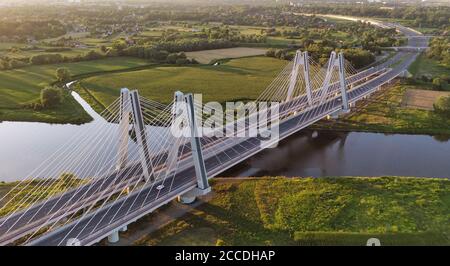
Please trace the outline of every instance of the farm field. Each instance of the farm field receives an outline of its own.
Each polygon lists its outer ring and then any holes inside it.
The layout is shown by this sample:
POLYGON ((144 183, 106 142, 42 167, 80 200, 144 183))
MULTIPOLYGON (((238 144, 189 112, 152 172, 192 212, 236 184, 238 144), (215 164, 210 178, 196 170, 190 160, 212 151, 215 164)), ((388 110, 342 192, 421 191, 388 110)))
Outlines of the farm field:
POLYGON ((357 245, 364 246, 369 238, 374 237, 379 238, 382 245, 449 245, 448 235, 450 228, 447 222, 450 205, 450 181, 446 179, 391 177, 375 177, 371 178, 357 177, 301 178, 266 177, 255 179, 235 179, 231 178, 214 180, 212 185, 214 195, 210 200, 193 209, 182 217, 160 229, 141 238, 135 244, 142 245, 298 245, 357 245))
POLYGON ((203 93, 203 102, 214 101, 222 103, 233 100, 255 99, 269 84, 288 62, 286 61, 265 57, 247 57, 249 58, 234 59, 217 66, 206 65, 200 66, 157 66, 143 70, 129 72, 109 74, 85 79, 80 83, 82 87, 89 91, 97 100, 105 106, 107 106, 118 97, 120 88, 125 87, 138 89, 141 95, 155 101, 166 103, 170 103, 173 97, 173 93, 178 90, 185 92, 198 93, 203 93))
POLYGON ((188 58, 195 58, 198 62, 203 64, 207 64, 215 60, 233 58, 237 58, 250 56, 265 55, 266 49, 238 47, 235 48, 217 49, 211 50, 207 50, 191 52, 187 52, 186 54, 188 58))
POLYGON ((439 97, 444 96, 450 96, 450 92, 436 91, 427 90, 413 89, 407 89, 405 93, 404 98, 401 104, 406 107, 411 108, 427 110, 434 110, 433 105, 439 97))
MULTIPOLYGON (((354 109, 355 111, 337 120, 322 120, 310 127, 317 129, 322 129, 352 131, 381 132, 390 133, 445 135, 450 134, 450 119, 431 110, 409 106, 411 103, 406 94, 409 89, 413 91, 422 87, 402 84, 398 84, 372 95, 368 100, 359 102, 354 109)), ((421 104, 426 104, 424 99, 420 99, 421 104)))
POLYGON ((147 61, 134 58, 125 58, 111 58, 98 60, 73 63, 35 66, 30 66, 18 69, 5 71, 0 71, 0 121, 21 121, 60 122, 80 122, 76 116, 77 112, 84 113, 84 110, 77 104, 68 99, 70 103, 70 109, 65 112, 57 109, 68 108, 63 106, 51 110, 41 111, 34 111, 30 109, 24 109, 20 107, 21 104, 31 102, 37 100, 40 94, 41 89, 55 81, 55 72, 58 67, 67 67, 74 76, 78 75, 108 71, 121 70, 134 67, 144 66, 149 64, 147 61), (66 117, 71 111, 72 108, 74 114, 66 117), (64 120, 68 117, 68 121, 64 120))

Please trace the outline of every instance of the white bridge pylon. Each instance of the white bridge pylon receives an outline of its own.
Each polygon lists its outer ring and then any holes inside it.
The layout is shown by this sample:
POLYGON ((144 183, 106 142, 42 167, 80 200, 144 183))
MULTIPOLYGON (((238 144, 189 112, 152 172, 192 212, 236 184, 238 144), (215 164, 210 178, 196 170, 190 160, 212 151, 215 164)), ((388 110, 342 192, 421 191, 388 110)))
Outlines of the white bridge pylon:
POLYGON ((328 95, 331 84, 334 83, 334 79, 336 76, 336 72, 339 80, 339 87, 342 100, 342 104, 343 110, 348 110, 349 106, 348 101, 346 77, 346 68, 344 56, 342 52, 338 54, 332 52, 328 61, 327 69, 323 76, 319 76, 322 74, 320 66, 315 66, 312 72, 310 64, 311 60, 307 51, 303 52, 298 50, 293 60, 288 89, 286 95, 285 101, 287 102, 292 101, 295 97, 295 91, 298 86, 304 87, 304 92, 307 98, 307 102, 309 106, 315 105, 318 98, 321 104, 328 95))
MULTIPOLYGON (((139 150, 139 161, 141 165, 143 178, 145 182, 153 182, 157 179, 154 170, 154 163, 150 154, 148 140, 147 131, 143 116, 139 95, 137 90, 130 91, 126 88, 121 89, 120 106, 119 138, 119 145, 117 167, 118 170, 125 168, 128 162, 129 124, 131 120, 139 150)), ((184 94, 178 91, 174 95, 174 101, 171 109, 171 127, 180 126, 180 130, 186 129, 190 130, 189 135, 193 160, 197 179, 198 189, 202 191, 199 195, 209 192, 210 189, 208 181, 207 173, 204 162, 202 148, 198 130, 196 115, 197 109, 194 103, 194 98, 192 94, 184 94)), ((183 143, 175 140, 174 136, 169 134, 167 137, 174 139, 170 144, 167 153, 165 176, 176 171, 176 166, 179 159, 179 151, 183 143)))

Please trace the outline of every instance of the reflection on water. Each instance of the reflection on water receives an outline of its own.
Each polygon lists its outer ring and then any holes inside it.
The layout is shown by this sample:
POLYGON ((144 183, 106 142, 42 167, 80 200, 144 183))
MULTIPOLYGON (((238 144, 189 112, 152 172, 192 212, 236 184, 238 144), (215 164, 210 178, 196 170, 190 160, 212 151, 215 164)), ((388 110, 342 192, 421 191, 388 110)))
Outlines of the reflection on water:
POLYGON ((335 132, 327 131, 319 132, 317 137, 313 139, 311 131, 306 131, 292 136, 281 142, 277 148, 264 151, 225 173, 221 176, 262 176, 266 175, 275 176, 311 176, 315 177, 324 176, 380 176, 385 175, 431 177, 450 177, 450 142, 448 136, 403 135, 399 134, 391 135, 375 133, 345 132, 335 132))
MULTIPOLYGON (((65 165, 64 170, 75 174, 79 177, 87 177, 116 165, 119 140, 118 124, 108 123, 98 114, 76 93, 72 92, 74 97, 93 118, 92 122, 81 125, 40 123, 32 122, 0 122, 0 181, 11 181, 24 179, 28 177, 57 177, 60 173, 57 169, 61 164, 65 165), (85 152, 91 147, 96 152, 85 152), (79 169, 81 164, 84 169, 79 169), (52 162, 51 165, 45 162, 52 162)), ((136 144, 129 140, 130 160, 135 160, 137 156, 136 144)), ((160 127, 147 127, 149 136, 159 133, 160 127)), ((152 143, 150 138, 149 143, 150 147, 157 147, 160 143, 152 143)))
MULTIPOLYGON (((303 131, 281 142, 277 148, 267 150, 257 155, 226 172, 221 176, 252 176, 273 175, 296 176, 375 176, 386 175, 434 177, 450 177, 450 143, 449 136, 391 135, 368 133, 319 132, 318 136, 309 131, 303 131)), ((112 167, 116 160, 118 139, 117 132, 117 125, 108 123, 99 115, 77 94, 73 92, 73 96, 94 119, 91 123, 81 125, 36 123, 24 122, 6 122, 0 123, 0 181, 13 181, 25 178, 62 147, 74 136, 83 136, 83 139, 94 139, 97 135, 97 128, 102 126, 111 132, 108 144, 104 146, 88 160, 100 163, 84 171, 81 177, 88 176, 93 172, 99 170, 99 165, 104 165, 107 161, 106 167, 112 167)), ((67 154, 76 154, 83 149, 82 145, 68 145, 65 150, 67 154)), ((160 134, 159 127, 148 127, 149 135, 160 134)), ((130 141, 130 150, 135 149, 135 144, 130 141)), ((157 147, 160 143, 152 143, 150 138, 150 145, 157 147)), ((49 177, 44 174, 37 177, 49 177)))

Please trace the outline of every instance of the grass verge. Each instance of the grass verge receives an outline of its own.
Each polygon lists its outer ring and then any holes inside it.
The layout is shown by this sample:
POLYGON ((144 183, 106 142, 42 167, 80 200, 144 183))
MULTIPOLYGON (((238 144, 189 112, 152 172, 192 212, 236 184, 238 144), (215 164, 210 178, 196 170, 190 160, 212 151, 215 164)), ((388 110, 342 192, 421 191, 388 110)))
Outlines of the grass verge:
POLYGON ((360 177, 300 178, 268 178, 216 180, 213 184, 214 197, 210 201, 195 208, 182 218, 176 220, 159 230, 140 239, 136 244, 141 245, 366 245, 367 238, 378 237, 383 245, 449 245, 450 224, 447 222, 450 217, 450 179, 391 177, 364 178, 360 177))
POLYGON ((353 112, 337 120, 323 120, 311 126, 314 129, 373 132, 392 133, 419 134, 442 135, 450 135, 450 119, 431 110, 423 110, 408 108, 404 107, 403 102, 405 92, 409 89, 419 88, 418 87, 409 85, 398 84, 374 94, 366 100, 358 102, 353 112))

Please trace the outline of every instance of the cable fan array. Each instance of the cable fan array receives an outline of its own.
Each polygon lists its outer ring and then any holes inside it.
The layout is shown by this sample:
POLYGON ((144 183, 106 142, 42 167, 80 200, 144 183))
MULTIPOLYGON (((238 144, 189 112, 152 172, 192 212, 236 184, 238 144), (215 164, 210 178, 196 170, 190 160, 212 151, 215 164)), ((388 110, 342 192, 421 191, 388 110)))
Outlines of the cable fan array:
MULTIPOLYGON (((183 97, 179 98, 166 105, 138 96, 139 116, 132 115, 124 117, 124 110, 133 110, 132 101, 116 100, 100 114, 105 120, 92 122, 87 128, 86 133, 72 136, 36 169, 20 182, 0 200, 2 204, 0 211, 0 245, 18 241, 22 244, 30 244, 44 233, 62 234, 54 245, 65 245, 70 238, 87 239, 100 231, 116 224, 125 217, 138 217, 143 210, 151 210, 151 204, 161 201, 188 186, 195 185, 191 137, 199 137, 208 176, 212 177, 261 150, 266 137, 249 135, 249 132, 261 130, 263 124, 266 131, 275 126, 280 127, 281 138, 306 126, 343 107, 343 98, 353 91, 371 89, 370 79, 388 71, 380 66, 359 72, 333 51, 326 66, 320 65, 306 54, 298 51, 293 61, 288 63, 252 104, 247 106, 243 117, 236 117, 232 123, 223 125, 218 123, 212 134, 197 136, 174 136, 172 130, 175 120, 184 114, 177 112, 179 105, 185 104, 183 97), (136 125, 141 121, 145 124, 141 131, 136 125), (259 109, 260 104, 266 104, 266 110, 259 109), (225 132, 232 128, 234 132, 231 136, 225 132), (140 137, 146 138, 144 142, 138 141, 140 137), (151 178, 145 178, 146 170, 151 178)), ((194 101, 197 118, 201 123, 211 117, 202 111, 211 107, 194 101)), ((189 120, 186 116, 181 124, 189 125, 189 120)))

